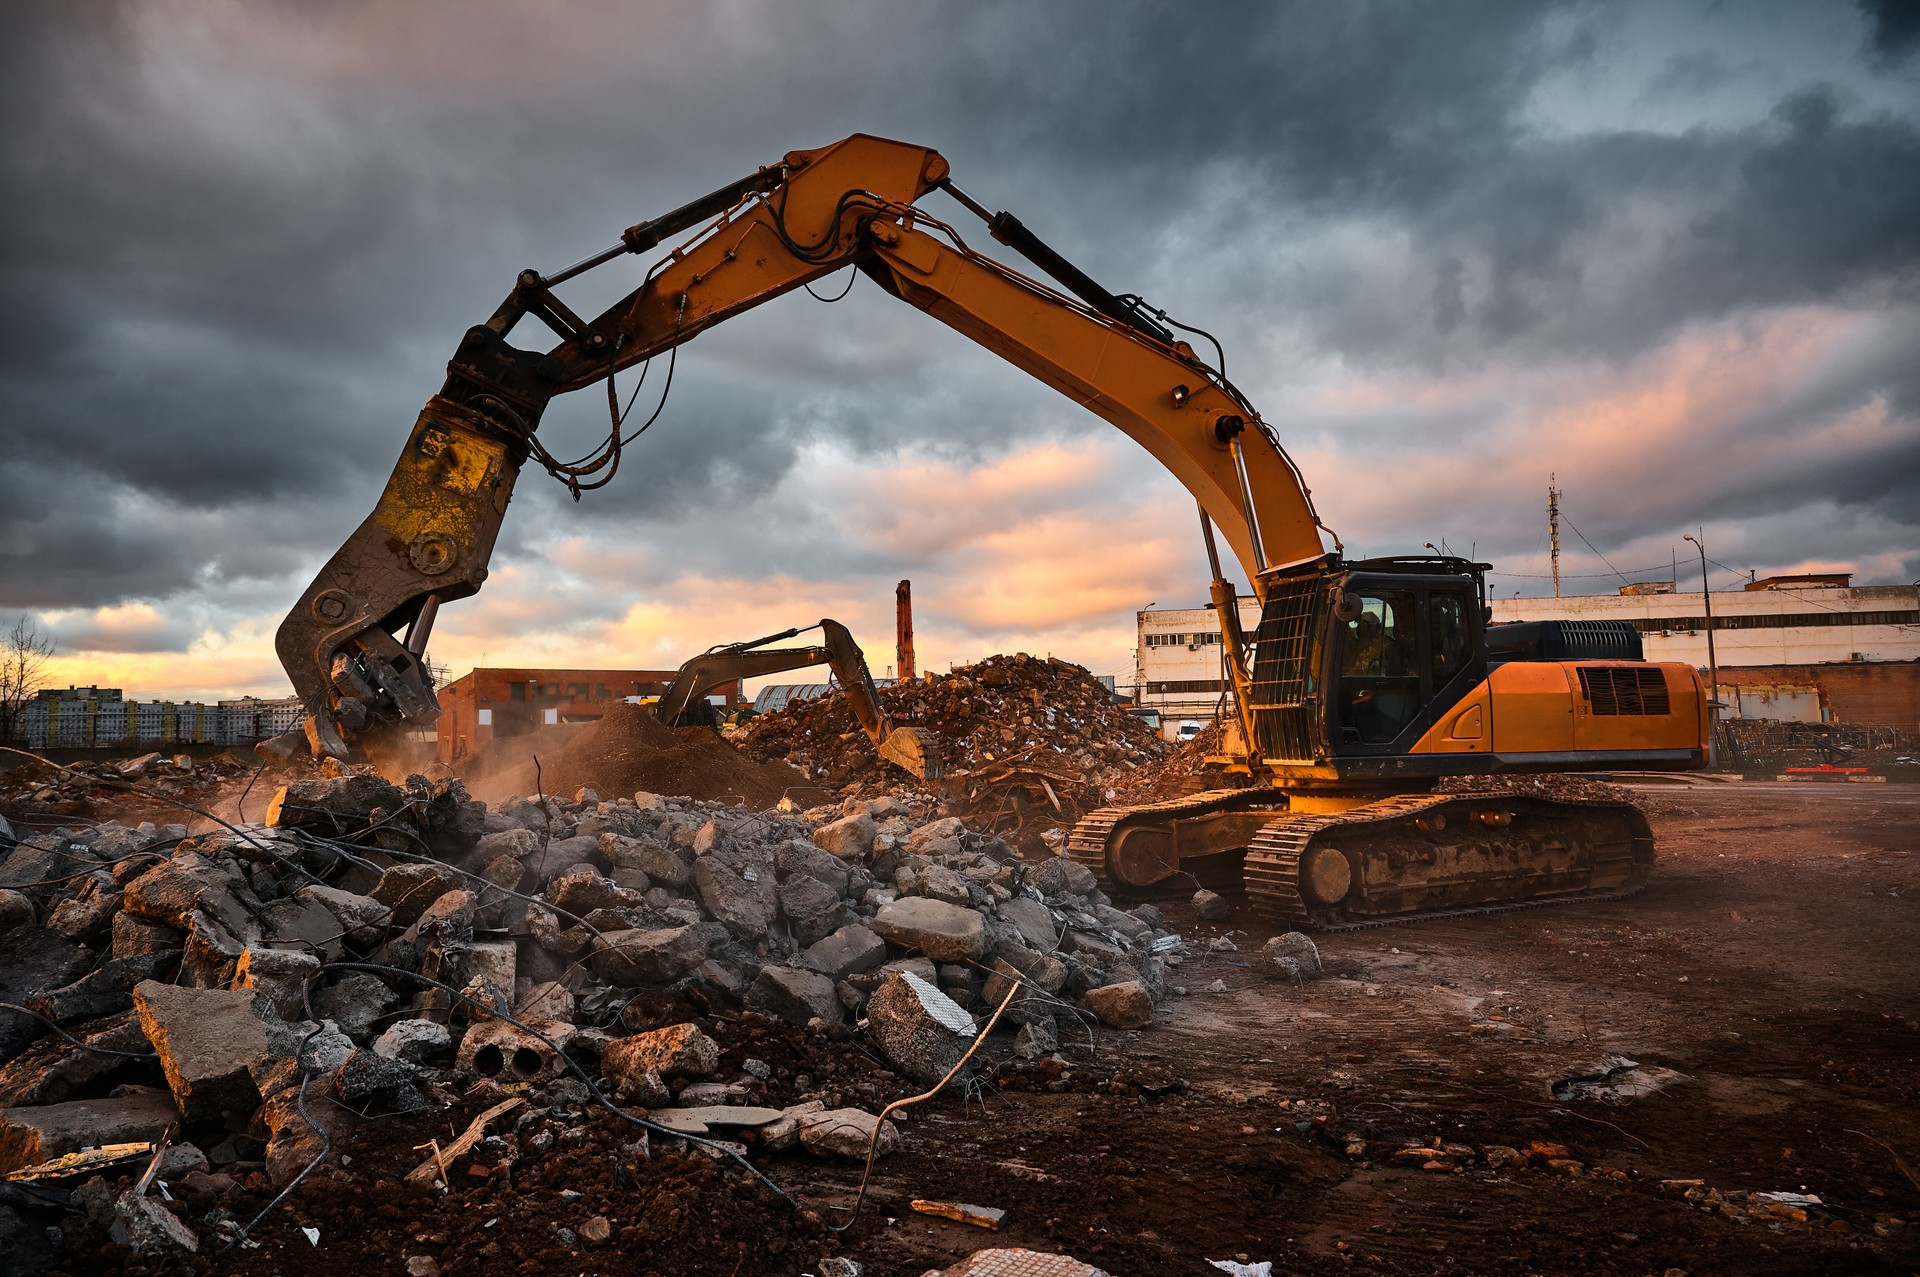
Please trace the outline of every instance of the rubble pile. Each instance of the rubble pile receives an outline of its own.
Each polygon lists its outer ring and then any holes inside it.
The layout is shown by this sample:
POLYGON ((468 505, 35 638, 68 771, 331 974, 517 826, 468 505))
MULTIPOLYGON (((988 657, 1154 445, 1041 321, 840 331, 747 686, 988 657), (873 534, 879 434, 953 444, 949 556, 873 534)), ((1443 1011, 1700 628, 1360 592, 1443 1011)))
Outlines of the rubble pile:
MULTIPOLYGON (((929 729, 938 735, 953 808, 971 827, 1002 836, 1019 847, 1037 849, 1039 833, 1067 825, 1111 800, 1120 782, 1134 769, 1163 757, 1172 748, 1144 723, 1115 703, 1109 691, 1080 665, 1022 654, 992 656, 980 663, 881 689, 882 708, 895 724, 929 729)), ((785 761, 828 789, 867 795, 890 792, 904 780, 901 772, 880 761, 843 697, 831 695, 753 718, 736 736, 743 751, 755 759, 785 761)))
MULTIPOLYGON (((115 1145, 175 1162, 89 1207, 122 1244, 153 1252, 190 1250, 205 1239, 145 1188, 148 1181, 293 1183, 357 1116, 436 1111, 461 1096, 563 1093, 583 1105, 595 1088, 665 1134, 718 1138, 717 1150, 800 1148, 818 1156, 863 1158, 899 1134, 839 1091, 768 1108, 768 1064, 744 1059, 730 1078, 711 1030, 755 1019, 866 1047, 914 1085, 938 1081, 959 1063, 994 1010, 1016 1057, 1047 1058, 1065 1032, 1148 1027, 1183 948, 1153 908, 1115 909, 1085 868, 1063 858, 1023 863, 1007 844, 927 805, 857 798, 807 811, 768 811, 644 791, 605 801, 594 792, 514 799, 490 810, 450 777, 394 785, 368 772, 289 781, 254 825, 77 824, 39 833, 0 828, 0 1003, 0 1064, 0 1174, 115 1145)), ((1005 1056, 1005 1039, 973 1057, 1005 1056)), ((852 1096, 877 1111, 884 1096, 852 1096)))
MULTIPOLYGON (((132 758, 82 763, 62 767, 36 762, 0 766, 0 815, 17 823, 28 817, 85 817, 109 809, 119 816, 137 812, 167 819, 181 810, 160 800, 145 800, 130 790, 131 786, 200 806, 211 806, 236 778, 245 777, 258 770, 260 762, 229 750, 211 758, 196 758, 187 754, 169 755, 153 752, 132 758)), ((0 764, 14 764, 14 759, 0 755, 0 764)))
POLYGON ((1249 783, 1247 776, 1230 774, 1207 768, 1207 760, 1223 751, 1223 720, 1216 717, 1209 720, 1195 737, 1173 747, 1163 758, 1129 772, 1117 781, 1115 802, 1121 804, 1143 804, 1190 795, 1207 789, 1239 787, 1249 783))
POLYGON ((1476 794, 1482 793, 1528 795, 1544 798, 1624 803, 1634 803, 1636 799, 1632 792, 1614 784, 1577 775, 1547 774, 1515 774, 1511 775, 1469 775, 1442 778, 1435 788, 1443 793, 1476 794))

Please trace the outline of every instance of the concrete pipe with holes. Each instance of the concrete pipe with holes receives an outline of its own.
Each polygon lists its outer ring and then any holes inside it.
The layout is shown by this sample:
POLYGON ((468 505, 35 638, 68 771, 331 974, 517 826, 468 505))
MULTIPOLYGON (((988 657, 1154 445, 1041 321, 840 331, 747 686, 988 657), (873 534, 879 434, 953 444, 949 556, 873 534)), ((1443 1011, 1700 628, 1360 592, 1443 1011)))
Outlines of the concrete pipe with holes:
MULTIPOLYGON (((505 1084, 519 1083, 542 1084, 553 1079, 566 1068, 561 1056, 538 1037, 500 1019, 474 1024, 463 1037, 457 1057, 457 1069, 477 1079, 505 1084)), ((554 1020, 527 1020, 529 1025, 564 1050, 577 1032, 574 1025, 554 1020)))

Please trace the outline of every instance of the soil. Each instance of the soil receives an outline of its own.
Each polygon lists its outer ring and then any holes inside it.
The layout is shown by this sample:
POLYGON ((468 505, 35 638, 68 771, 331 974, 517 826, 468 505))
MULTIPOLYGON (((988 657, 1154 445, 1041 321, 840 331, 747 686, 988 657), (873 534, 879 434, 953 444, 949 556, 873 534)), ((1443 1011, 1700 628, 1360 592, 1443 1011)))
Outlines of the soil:
MULTIPOLYGON (((788 1152, 754 1157, 799 1209, 701 1153, 627 1149, 634 1131, 605 1113, 553 1124, 554 1150, 537 1156, 523 1127, 518 1161, 485 1147, 475 1160, 512 1166, 480 1178, 461 1170, 447 1195, 401 1191, 398 1178, 494 1097, 471 1094, 451 1113, 356 1123, 337 1166, 303 1187, 259 1227, 257 1251, 204 1246, 191 1271, 329 1276, 372 1255, 383 1273, 426 1254, 446 1273, 803 1274, 826 1252, 854 1257, 875 1277, 919 1274, 989 1244, 1064 1251, 1119 1275, 1214 1274, 1206 1259, 1272 1260, 1277 1273, 1909 1274, 1920 1267, 1920 1188, 1898 1164, 1920 1168, 1920 789, 1886 784, 1731 784, 1632 789, 1652 817, 1661 857, 1652 883, 1635 898, 1319 936, 1328 977, 1299 986, 1262 982, 1246 963, 1267 932, 1242 922, 1198 923, 1183 900, 1163 904, 1193 951, 1172 976, 1190 992, 1170 998, 1148 1032, 1090 1034, 1062 1047, 1063 1065, 998 1066, 979 1088, 909 1111, 857 1225, 839 1235, 860 1169, 788 1152), (1681 1074, 1671 1086, 1620 1105, 1554 1099, 1551 1084, 1611 1053, 1681 1074), (1805 1191, 1821 1198, 1806 1220, 1739 1218, 1662 1190, 1677 1178, 1720 1191, 1805 1191), (1532 1165, 1494 1171, 1481 1162, 1428 1170, 1390 1156, 1408 1142, 1543 1147, 1532 1165), (959 1199, 1006 1210, 999 1234, 911 1212, 913 1197, 959 1199), (612 1222, 612 1240, 597 1249, 556 1234, 598 1214, 612 1222)), ((889 1075, 852 1040, 812 1034, 714 1008, 701 1018, 724 1043, 723 1077, 749 1055, 774 1065, 764 1099, 781 1104, 805 1094, 871 1107, 919 1089, 889 1075)), ((105 1247, 95 1226, 68 1219, 68 1273, 174 1272, 105 1247)), ((271 1196, 258 1187, 222 1203, 244 1221, 271 1196)), ((212 1203, 187 1202, 181 1211, 197 1222, 212 1203)))
POLYGON ((587 787, 606 798, 629 796, 638 791, 721 801, 762 809, 773 806, 791 791, 805 790, 796 801, 817 802, 823 793, 789 764, 749 759, 709 728, 670 728, 639 705, 617 704, 591 725, 559 725, 531 735, 494 740, 472 759, 462 761, 461 772, 474 796, 490 801, 537 792, 569 795, 587 787))

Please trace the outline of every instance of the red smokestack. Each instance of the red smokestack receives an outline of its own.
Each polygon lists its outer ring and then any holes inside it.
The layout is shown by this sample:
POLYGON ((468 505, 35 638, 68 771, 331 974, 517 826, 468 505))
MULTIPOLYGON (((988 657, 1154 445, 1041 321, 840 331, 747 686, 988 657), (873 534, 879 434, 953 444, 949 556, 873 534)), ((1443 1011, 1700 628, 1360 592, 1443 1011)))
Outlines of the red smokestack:
POLYGON ((915 677, 914 633, 913 629, 910 580, 901 580, 896 587, 896 666, 898 679, 911 682, 915 677))

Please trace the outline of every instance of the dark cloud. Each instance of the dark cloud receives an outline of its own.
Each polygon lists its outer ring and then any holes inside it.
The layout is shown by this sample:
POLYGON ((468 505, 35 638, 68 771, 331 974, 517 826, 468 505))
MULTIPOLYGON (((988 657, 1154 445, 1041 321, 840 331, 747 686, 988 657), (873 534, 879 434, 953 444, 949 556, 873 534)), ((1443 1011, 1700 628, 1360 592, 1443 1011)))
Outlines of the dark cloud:
POLYGON ((1897 63, 1911 56, 1916 49, 1920 49, 1920 5, 1911 0, 1857 0, 1858 6, 1870 23, 1868 45, 1873 54, 1884 64, 1897 63))
MULTIPOLYGON (((1707 7, 1703 38, 1628 69, 1634 95, 1675 112, 1731 85, 1776 84, 1764 108, 1682 129, 1553 125, 1574 85, 1627 56, 1605 34, 1637 10, 1618 4, 1224 4, 1188 11, 1150 3, 710 6, 477 3, 458 12, 341 0, 216 8, 154 0, 139 4, 15 3, 0 14, 0 153, 11 196, 0 212, 1 605, 82 608, 190 596, 274 611, 364 514, 462 329, 491 311, 521 266, 554 268, 611 242, 618 230, 797 148, 865 129, 940 146, 970 194, 1011 210, 1117 290, 1139 290, 1226 339, 1237 377, 1276 416, 1326 380, 1629 362, 1693 329, 1780 307, 1882 308, 1910 303, 1920 262, 1920 135, 1915 114, 1862 99, 1847 77, 1863 40, 1884 69, 1912 52, 1911 6, 1863 2, 1858 35, 1817 77, 1782 78, 1762 59, 1721 54, 1711 35, 1738 15, 1707 7)), ((629 455, 617 484, 576 506, 538 471, 524 475, 497 554, 511 564, 566 536, 643 540, 714 572, 895 572, 911 567, 895 546, 860 544, 779 495, 823 445, 881 458, 911 447, 975 463, 1029 442, 1104 430, 1096 420, 861 283, 835 307, 790 296, 688 344, 662 421, 629 455)), ((1830 390, 1838 400, 1885 394, 1904 424, 1898 442, 1806 477, 1828 498, 1914 533, 1907 489, 1886 475, 1916 433, 1914 385, 1880 370, 1830 390)), ((1405 439, 1473 435, 1477 406, 1409 404, 1357 439, 1306 418, 1308 437, 1389 459, 1405 439)), ((604 401, 590 393, 556 404, 543 431, 557 452, 584 451, 605 431, 604 401)), ((1730 461, 1711 512, 1730 519, 1780 498, 1780 478, 1730 461)), ((640 264, 625 261, 568 296, 588 313, 637 281, 640 264)), ((931 198, 977 244, 988 239, 950 200, 931 198)), ((1755 416, 1755 437, 1792 426, 1755 416)), ((650 411, 660 365, 635 410, 650 411)))

